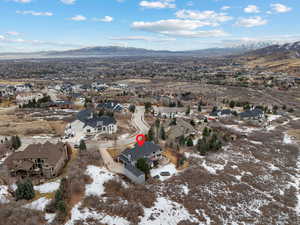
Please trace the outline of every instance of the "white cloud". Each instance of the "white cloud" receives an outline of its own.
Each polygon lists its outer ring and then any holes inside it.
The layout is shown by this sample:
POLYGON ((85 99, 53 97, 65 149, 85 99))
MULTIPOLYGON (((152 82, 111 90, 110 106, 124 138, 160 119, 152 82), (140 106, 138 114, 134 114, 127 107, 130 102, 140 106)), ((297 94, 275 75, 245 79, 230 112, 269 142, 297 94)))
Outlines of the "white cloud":
POLYGON ((157 1, 142 1, 138 4, 142 7, 145 8, 153 8, 157 9, 170 8, 176 8, 176 4, 173 2, 176 0, 161 0, 157 1))
POLYGON ((247 13, 259 13, 260 12, 259 8, 255 5, 248 5, 245 9, 244 7, 244 12, 247 13))
POLYGON ((231 8, 230 6, 224 6, 220 9, 224 11, 225 11, 231 8))
POLYGON ((13 0, 14 2, 23 3, 29 3, 33 1, 31 0, 13 0))
POLYGON ((77 1, 75 0, 59 0, 63 3, 69 5, 73 4, 77 1))
POLYGON ((110 16, 106 16, 104 17, 99 19, 95 18, 93 20, 95 21, 106 22, 109 23, 107 22, 111 22, 115 19, 114 18, 110 16))
POLYGON ((70 18, 71 20, 76 21, 85 21, 86 19, 86 17, 82 15, 77 15, 75 16, 70 18))
POLYGON ((228 21, 232 19, 232 17, 227 15, 226 13, 217 13, 214 11, 208 10, 204 11, 190 10, 180 10, 175 13, 177 18, 186 19, 200 20, 210 22, 213 26, 217 26, 219 22, 224 22, 228 21))
POLYGON ((51 12, 38 12, 30 10, 26 11, 19 11, 19 10, 15 12, 18 14, 26 15, 39 16, 53 16, 53 13, 51 12))
POLYGON ((240 18, 237 22, 236 25, 244 27, 250 27, 261 26, 267 24, 268 21, 259 16, 255 16, 255 17, 244 18, 240 18))
POLYGON ((273 11, 277 13, 284 13, 288 12, 292 10, 292 8, 290 8, 282 4, 277 3, 269 5, 271 6, 272 10, 273 11))
POLYGON ((206 31, 198 30, 198 28, 205 26, 211 26, 210 22, 195 20, 186 20, 174 19, 170 19, 168 20, 163 20, 152 22, 145 22, 141 21, 132 23, 131 27, 138 30, 146 31, 155 33, 159 33, 164 35, 175 36, 186 37, 190 38, 209 37, 223 36, 227 34, 221 30, 214 30, 206 31))
POLYGON ((9 31, 5 33, 6 35, 13 36, 18 36, 21 34, 19 32, 13 31, 9 31))

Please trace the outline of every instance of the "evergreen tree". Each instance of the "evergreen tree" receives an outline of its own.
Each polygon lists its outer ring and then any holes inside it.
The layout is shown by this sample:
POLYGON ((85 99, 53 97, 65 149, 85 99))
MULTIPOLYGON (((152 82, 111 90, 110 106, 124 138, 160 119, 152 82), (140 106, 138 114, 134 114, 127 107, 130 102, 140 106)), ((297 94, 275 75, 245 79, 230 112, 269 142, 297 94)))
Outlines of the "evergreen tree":
POLYGON ((193 127, 194 126, 196 125, 194 120, 191 120, 190 123, 193 127))
POLYGON ((19 137, 17 136, 12 136, 10 140, 11 144, 13 149, 16 150, 21 146, 21 141, 19 137))
POLYGON ((130 105, 129 107, 129 111, 132 113, 134 113, 136 109, 136 106, 134 105, 130 105))
POLYGON ((170 123, 171 127, 173 125, 177 125, 177 123, 176 118, 173 118, 170 123))
POLYGON ((34 198, 35 194, 32 182, 30 179, 26 179, 17 184, 17 188, 15 192, 16 200, 20 200, 22 199, 29 200, 34 198))
POLYGON ((185 144, 185 139, 184 135, 181 135, 179 138, 179 144, 180 146, 184 146, 185 144))
POLYGON ((230 108, 234 108, 235 107, 235 103, 232 99, 229 104, 230 108))
POLYGON ((186 112, 185 113, 186 115, 190 115, 190 106, 188 106, 186 112))
POLYGON ((166 135, 163 125, 160 129, 160 137, 162 140, 166 140, 166 135))
POLYGON ((193 141, 191 137, 190 136, 187 140, 186 146, 187 145, 188 147, 192 147, 193 145, 193 141))
POLYGON ((203 130, 202 135, 206 137, 207 136, 209 136, 209 132, 207 127, 206 126, 203 130))
POLYGON ((197 107, 198 112, 201 112, 202 110, 201 104, 199 102, 198 104, 198 109, 197 107))
POLYGON ((153 127, 151 127, 148 133, 147 138, 148 141, 153 141, 154 139, 154 132, 153 127))
POLYGON ((87 148, 84 140, 80 140, 79 148, 80 152, 86 152, 87 148))
POLYGON ((161 127, 160 126, 160 120, 157 118, 155 122, 156 129, 157 128, 161 127))
POLYGON ((150 168, 148 164, 147 163, 146 159, 145 158, 141 158, 137 160, 136 167, 143 172, 144 172, 146 177, 147 177, 150 171, 150 168))

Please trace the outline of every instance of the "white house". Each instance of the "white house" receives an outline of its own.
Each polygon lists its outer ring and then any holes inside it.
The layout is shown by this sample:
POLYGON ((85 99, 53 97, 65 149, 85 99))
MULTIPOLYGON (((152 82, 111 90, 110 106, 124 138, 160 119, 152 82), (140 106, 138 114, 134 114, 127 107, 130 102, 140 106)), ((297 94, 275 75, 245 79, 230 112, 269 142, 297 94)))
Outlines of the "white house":
POLYGON ((72 133, 73 128, 77 127, 76 128, 76 130, 80 129, 84 134, 112 134, 117 132, 117 124, 116 120, 112 117, 108 116, 99 116, 95 114, 92 110, 83 110, 78 113, 77 115, 77 119, 73 122, 69 124, 67 132, 72 133))

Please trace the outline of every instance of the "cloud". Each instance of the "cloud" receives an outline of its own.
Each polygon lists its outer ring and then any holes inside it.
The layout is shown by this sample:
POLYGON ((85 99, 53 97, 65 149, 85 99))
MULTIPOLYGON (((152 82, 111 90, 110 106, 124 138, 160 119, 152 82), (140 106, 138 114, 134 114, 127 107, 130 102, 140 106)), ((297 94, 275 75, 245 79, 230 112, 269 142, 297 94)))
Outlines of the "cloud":
POLYGON ((143 36, 127 36, 125 37, 116 37, 110 38, 110 40, 125 41, 139 41, 156 42, 163 42, 174 41, 177 39, 173 38, 158 38, 143 36))
POLYGON ((53 13, 51 12, 38 12, 30 10, 26 11, 19 11, 19 10, 15 12, 18 14, 26 15, 39 16, 53 16, 53 13))
POLYGON ((85 21, 86 19, 86 17, 82 15, 77 15, 75 16, 70 18, 71 20, 76 21, 85 21))
POLYGON ((64 4, 70 5, 75 3, 77 1, 75 0, 59 0, 64 4))
POLYGON ((175 14, 177 18, 186 19, 198 20, 210 22, 213 26, 215 26, 220 25, 217 23, 229 21, 233 18, 225 13, 217 13, 214 11, 208 10, 204 11, 190 10, 180 10, 175 13, 175 14))
POLYGON ((269 5, 271 6, 273 12, 280 13, 284 13, 288 12, 292 10, 292 8, 290 8, 282 4, 276 3, 274 4, 269 5))
POLYGON ((220 9, 223 11, 225 11, 231 8, 230 6, 224 6, 220 9))
POLYGON ((95 18, 94 17, 93 21, 108 22, 106 23, 111 22, 115 19, 114 18, 110 16, 106 16, 104 17, 99 19, 95 18))
POLYGON ((6 35, 13 36, 18 36, 21 34, 19 32, 13 31, 9 31, 5 33, 6 35))
POLYGON ((254 16, 256 17, 242 18, 241 18, 237 21, 236 25, 244 27, 249 27, 247 28, 251 27, 260 26, 267 24, 268 21, 259 16, 254 16))
POLYGON ((223 36, 227 34, 221 30, 214 30, 206 31, 198 30, 198 28, 206 26, 210 26, 213 25, 209 22, 196 20, 186 20, 174 19, 171 19, 167 20, 161 20, 153 22, 145 22, 141 21, 133 22, 131 26, 134 29, 139 30, 156 33, 162 34, 164 35, 175 36, 191 38, 210 37, 212 37, 223 36))
POLYGON ((260 12, 259 8, 255 5, 248 5, 245 9, 244 7, 244 12, 247 13, 259 13, 260 12))
POLYGON ((158 1, 142 1, 138 4, 142 7, 145 8, 165 9, 163 8, 176 8, 176 4, 173 2, 176 0, 160 0, 158 1))
POLYGON ((13 0, 14 2, 23 3, 29 3, 33 1, 31 0, 13 0))

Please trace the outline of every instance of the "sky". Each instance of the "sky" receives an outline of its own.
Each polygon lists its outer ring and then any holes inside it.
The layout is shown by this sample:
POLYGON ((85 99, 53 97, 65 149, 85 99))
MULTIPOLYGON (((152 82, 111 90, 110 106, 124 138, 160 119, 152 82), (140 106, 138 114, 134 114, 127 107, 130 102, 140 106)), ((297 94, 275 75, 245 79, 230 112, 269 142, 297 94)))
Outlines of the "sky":
POLYGON ((50 50, 62 50, 98 46, 112 46, 133 47, 160 50, 192 50, 219 47, 230 47, 242 44, 250 44, 260 42, 291 42, 300 40, 300 7, 299 0, 0 0, 0 52, 26 52, 50 50))

